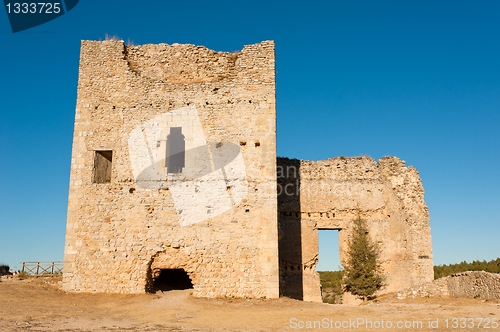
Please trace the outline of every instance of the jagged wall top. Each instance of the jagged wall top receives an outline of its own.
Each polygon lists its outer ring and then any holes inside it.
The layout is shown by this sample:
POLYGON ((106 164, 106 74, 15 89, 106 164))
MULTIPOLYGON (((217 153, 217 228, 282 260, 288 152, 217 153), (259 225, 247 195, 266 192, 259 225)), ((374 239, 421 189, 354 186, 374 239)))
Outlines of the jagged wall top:
MULTIPOLYGON (((241 72, 246 72, 248 68, 262 74, 261 68, 263 64, 261 60, 270 56, 266 50, 274 49, 274 41, 265 41, 252 45, 247 45, 240 51, 232 53, 215 51, 202 46, 197 46, 190 44, 148 44, 137 46, 126 46, 123 41, 83 41, 82 43, 82 56, 86 55, 84 61, 97 61, 96 65, 103 64, 96 59, 103 58, 113 58, 126 60, 127 69, 139 76, 154 82, 181 84, 215 82, 225 79, 237 78, 241 72)), ((260 84, 274 84, 274 77, 267 77, 259 81, 260 84)), ((274 67, 274 57, 270 61, 274 67)))

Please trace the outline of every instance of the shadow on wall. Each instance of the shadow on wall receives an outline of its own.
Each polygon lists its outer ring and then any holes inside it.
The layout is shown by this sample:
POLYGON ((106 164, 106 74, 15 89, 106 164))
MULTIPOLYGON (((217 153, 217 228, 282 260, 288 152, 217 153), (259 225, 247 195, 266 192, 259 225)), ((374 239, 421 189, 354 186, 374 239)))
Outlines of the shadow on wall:
POLYGON ((285 296, 303 301, 303 284, 302 243, 301 239, 302 235, 300 213, 301 209, 300 202, 300 160, 284 158, 277 158, 277 165, 278 199, 279 266, 279 291, 281 296, 285 296))

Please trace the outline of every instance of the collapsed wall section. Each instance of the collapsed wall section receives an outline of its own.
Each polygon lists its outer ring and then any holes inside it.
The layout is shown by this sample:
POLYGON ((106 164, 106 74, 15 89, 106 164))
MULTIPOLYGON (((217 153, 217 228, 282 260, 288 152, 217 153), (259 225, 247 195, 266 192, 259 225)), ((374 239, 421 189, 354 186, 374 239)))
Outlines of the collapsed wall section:
POLYGON ((318 229, 339 229, 339 247, 341 263, 344 267, 347 260, 346 255, 351 232, 353 226, 352 221, 359 215, 367 221, 371 237, 380 249, 381 272, 384 277, 385 286, 379 293, 394 292, 433 280, 432 248, 428 209, 424 201, 424 190, 417 170, 395 157, 384 157, 377 162, 369 157, 346 158, 340 157, 331 159, 313 162, 283 158, 278 158, 278 192, 280 275, 280 292, 291 297, 314 301, 321 301, 319 276, 314 270, 318 261, 318 229))
POLYGON ((500 300, 500 274, 491 273, 483 271, 467 271, 454 274, 434 280, 431 282, 400 291, 392 296, 400 299, 422 297, 438 297, 447 296, 458 297, 479 298, 483 300, 487 299, 500 300))
POLYGON ((446 278, 449 295, 455 297, 464 297, 486 299, 500 300, 500 274, 491 273, 483 271, 468 271, 466 272, 456 273, 446 278))
POLYGON ((246 46, 238 53, 216 52, 200 46, 173 44, 127 46, 121 41, 82 41, 71 169, 63 283, 63 290, 77 292, 140 293, 150 288, 154 277, 162 269, 184 269, 194 284, 194 296, 277 297, 278 293, 275 96, 274 42, 270 41, 246 46))

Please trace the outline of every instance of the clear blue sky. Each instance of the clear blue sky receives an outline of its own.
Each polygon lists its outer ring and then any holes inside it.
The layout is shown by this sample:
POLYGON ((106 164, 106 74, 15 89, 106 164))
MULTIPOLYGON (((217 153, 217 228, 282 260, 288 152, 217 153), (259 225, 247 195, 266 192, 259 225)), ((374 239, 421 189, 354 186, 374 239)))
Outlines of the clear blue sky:
MULTIPOLYGON (((419 170, 426 191, 425 199, 429 207, 435 265, 470 260, 489 260, 500 256, 500 219, 498 211, 500 196, 500 134, 500 1, 350 1, 297 2, 293 1, 104 1, 82 0, 72 11, 53 21, 26 31, 12 34, 5 10, 0 10, 0 171, 4 179, 0 187, 0 262, 19 267, 18 261, 41 260, 63 260, 63 255, 73 126, 77 87, 80 39, 103 40, 106 33, 133 40, 135 44, 158 43, 187 43, 205 46, 218 51, 239 51, 244 45, 272 39, 276 40, 278 155, 303 159, 318 160, 342 155, 349 156, 369 155, 377 160, 386 155, 396 155, 419 170)), ((337 268, 338 245, 321 236, 320 270, 337 268)))

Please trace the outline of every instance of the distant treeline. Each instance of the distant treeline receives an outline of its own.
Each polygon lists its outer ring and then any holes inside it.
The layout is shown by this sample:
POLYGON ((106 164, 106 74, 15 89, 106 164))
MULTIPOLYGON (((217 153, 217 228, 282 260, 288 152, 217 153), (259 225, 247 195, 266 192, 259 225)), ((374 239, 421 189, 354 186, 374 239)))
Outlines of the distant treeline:
POLYGON ((335 294, 340 295, 342 294, 342 290, 341 281, 343 277, 344 273, 344 271, 321 271, 323 272, 319 272, 320 276, 321 285, 323 290, 328 290, 335 294))
POLYGON ((468 263, 464 261, 458 264, 442 265, 434 266, 434 279, 436 279, 447 276, 457 273, 468 271, 483 271, 493 273, 500 273, 500 258, 495 259, 488 262, 484 261, 473 261, 472 263, 468 263))
MULTIPOLYGON (((474 261, 471 263, 463 262, 456 264, 434 266, 434 278, 436 279, 458 273, 468 271, 483 271, 493 273, 500 273, 500 257, 495 260, 488 261, 474 261)), ((341 286, 341 282, 344 272, 345 271, 319 271, 322 289, 331 288, 335 294, 342 294, 341 286)))

